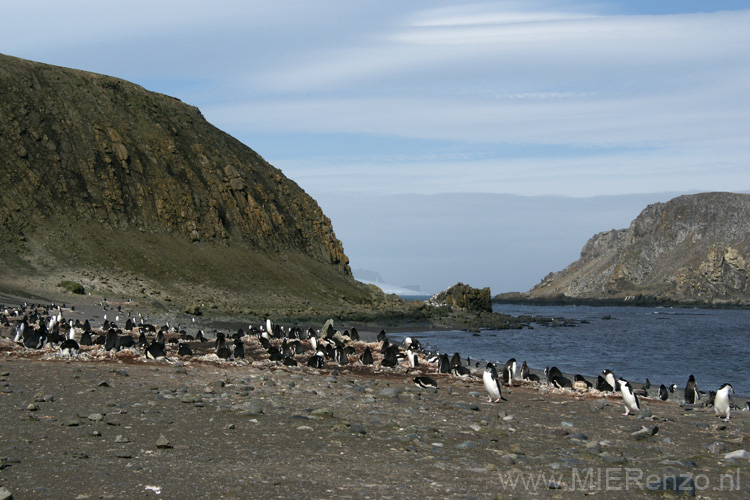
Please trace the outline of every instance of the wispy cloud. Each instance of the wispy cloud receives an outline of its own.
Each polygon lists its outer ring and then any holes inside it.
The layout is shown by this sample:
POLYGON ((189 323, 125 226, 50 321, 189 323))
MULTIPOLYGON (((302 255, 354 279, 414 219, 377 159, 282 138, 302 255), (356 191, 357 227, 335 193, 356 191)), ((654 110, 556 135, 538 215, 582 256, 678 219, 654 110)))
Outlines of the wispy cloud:
POLYGON ((317 176, 309 161, 303 170, 297 152, 314 149, 317 172, 335 169, 340 179, 369 179, 361 185, 374 190, 397 183, 405 191, 443 190, 459 184, 463 189, 527 193, 554 190, 565 184, 580 184, 582 191, 593 192, 611 185, 658 191, 684 185, 699 189, 709 177, 719 186, 750 185, 750 172, 726 182, 736 165, 746 164, 750 143, 750 67, 746 63, 750 37, 750 10, 640 12, 631 3, 542 1, 466 2, 349 2, 341 0, 270 2, 234 0, 215 5, 197 1, 133 2, 118 5, 82 0, 64 3, 34 0, 5 5, 6 26, 0 36, 3 49, 13 55, 122 76, 199 106, 210 121, 239 137, 304 184, 317 176), (450 142, 452 148, 431 153, 422 146, 408 152, 408 143, 450 142), (398 150, 374 151, 374 145, 389 147, 383 137, 400 138, 398 150), (341 139, 326 141, 327 153, 315 142, 322 136, 341 139), (352 154, 347 140, 362 146, 362 154, 352 154), (634 161, 649 167, 641 171, 623 166, 634 161), (381 168, 381 163, 401 165, 397 178, 393 168, 381 168), (454 171, 472 172, 457 182, 454 171), (677 162, 693 167, 674 173, 677 162), (276 140, 255 143, 261 134, 276 140), (553 146, 561 157, 550 156, 548 148, 553 146), (555 181, 539 187, 553 173, 555 181))

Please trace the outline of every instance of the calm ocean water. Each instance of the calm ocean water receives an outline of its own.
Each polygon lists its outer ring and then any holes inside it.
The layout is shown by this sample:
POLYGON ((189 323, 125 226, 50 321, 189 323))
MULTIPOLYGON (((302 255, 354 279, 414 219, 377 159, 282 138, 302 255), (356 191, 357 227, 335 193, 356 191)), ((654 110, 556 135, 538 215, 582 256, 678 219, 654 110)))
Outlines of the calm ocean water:
MULTIPOLYGON (((478 335, 468 332, 422 332, 411 334, 429 348, 449 353, 459 352, 463 358, 482 359, 504 364, 509 358, 516 358, 519 365, 525 360, 532 369, 542 369, 547 366, 558 366, 564 373, 583 374, 593 382, 603 369, 609 369, 632 382, 644 383, 647 377, 654 386, 676 384, 682 390, 692 372, 701 391, 717 390, 723 383, 731 383, 737 395, 750 396, 750 310, 716 310, 669 308, 494 305, 495 312, 513 315, 532 315, 585 321, 576 327, 547 327, 534 324, 534 329, 512 330, 482 330, 478 335)), ((388 335, 395 340, 402 340, 404 335, 388 335)))

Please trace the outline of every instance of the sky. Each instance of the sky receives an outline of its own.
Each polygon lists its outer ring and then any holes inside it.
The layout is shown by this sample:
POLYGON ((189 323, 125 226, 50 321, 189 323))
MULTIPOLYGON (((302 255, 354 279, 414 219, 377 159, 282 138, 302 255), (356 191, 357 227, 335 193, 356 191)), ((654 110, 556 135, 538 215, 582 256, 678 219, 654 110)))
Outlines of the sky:
POLYGON ((624 227, 649 203, 684 193, 750 190, 750 29, 750 2, 642 1, 372 1, 326 0, 197 2, 192 0, 107 2, 89 0, 1 1, 0 53, 119 77, 198 106, 209 121, 247 144, 313 196, 330 218, 353 267, 377 271, 385 281, 396 284, 420 284, 425 291, 436 292, 468 277, 495 292, 527 289, 575 258, 588 237, 599 231, 624 227), (477 198, 487 203, 473 208, 489 222, 501 211, 506 225, 487 230, 480 224, 440 227, 426 208, 448 200, 477 198), (557 223, 559 250, 540 254, 539 242, 519 251, 522 262, 510 257, 508 230, 515 241, 524 241, 550 218, 545 206, 569 215, 557 223), (473 253, 463 279, 454 275, 461 250, 448 251, 423 244, 434 237, 446 241, 483 241, 489 250, 473 253), (609 218, 592 215, 591 208, 603 206, 609 218), (372 244, 392 240, 394 234, 402 235, 396 245, 372 244), (418 257, 428 266, 405 265, 418 257))

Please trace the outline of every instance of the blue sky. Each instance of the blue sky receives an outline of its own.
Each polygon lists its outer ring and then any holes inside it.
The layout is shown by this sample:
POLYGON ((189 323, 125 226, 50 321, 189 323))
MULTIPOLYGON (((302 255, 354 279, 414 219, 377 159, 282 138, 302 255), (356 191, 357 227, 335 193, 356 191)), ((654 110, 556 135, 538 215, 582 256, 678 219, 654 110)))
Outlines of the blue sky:
MULTIPOLYGON (((434 196, 449 193, 473 193, 581 197, 709 191, 742 191, 750 189, 750 59, 750 2, 628 1, 377 1, 175 1, 114 3, 82 0, 65 2, 28 0, 24 2, 0 1, 4 27, 0 34, 0 53, 117 76, 198 106, 209 121, 246 143, 317 198, 335 225, 368 227, 363 214, 326 205, 329 197, 434 196)), ((388 270, 376 269, 389 281, 412 283, 420 279, 399 271, 388 278, 388 270)), ((369 267, 368 255, 348 252, 354 267, 369 267)), ((356 249, 357 233, 337 236, 356 249)), ((527 288, 543 277, 529 274, 527 288)), ((493 282, 493 291, 510 286, 493 282)))

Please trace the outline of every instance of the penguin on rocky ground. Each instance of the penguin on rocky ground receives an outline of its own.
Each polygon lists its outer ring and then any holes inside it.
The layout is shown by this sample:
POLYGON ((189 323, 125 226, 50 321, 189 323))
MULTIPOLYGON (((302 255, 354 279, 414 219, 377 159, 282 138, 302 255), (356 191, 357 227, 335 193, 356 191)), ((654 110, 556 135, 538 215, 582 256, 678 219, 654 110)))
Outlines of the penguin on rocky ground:
POLYGON ((691 374, 686 385, 684 393, 685 401, 688 404, 696 404, 699 399, 700 399, 700 395, 695 378, 693 374, 691 374))
POLYGON ((734 392, 732 385, 725 382, 715 394, 714 401, 714 408, 716 413, 719 417, 723 417, 728 421, 730 418, 731 403, 729 398, 729 394, 734 392))
POLYGON ((659 399, 663 401, 667 401, 669 396, 669 392, 667 388, 664 384, 661 384, 659 388, 659 396, 658 394, 659 399))
POLYGON ((488 395, 488 403, 498 402, 502 400, 507 401, 502 395, 500 380, 494 364, 490 362, 486 366, 483 375, 483 382, 488 395))
POLYGON ((423 388, 438 388, 437 382, 433 379, 427 376, 419 376, 414 378, 414 382, 416 386, 423 388))
POLYGON ((517 365, 515 358, 511 358, 505 363, 503 370, 503 383, 508 386, 511 386, 513 383, 513 379, 515 376, 517 365))
POLYGON ((634 392, 632 387, 628 381, 622 378, 619 378, 618 383, 619 387, 623 400, 626 410, 624 415, 628 415, 632 412, 636 413, 640 411, 640 407, 637 395, 634 392))

